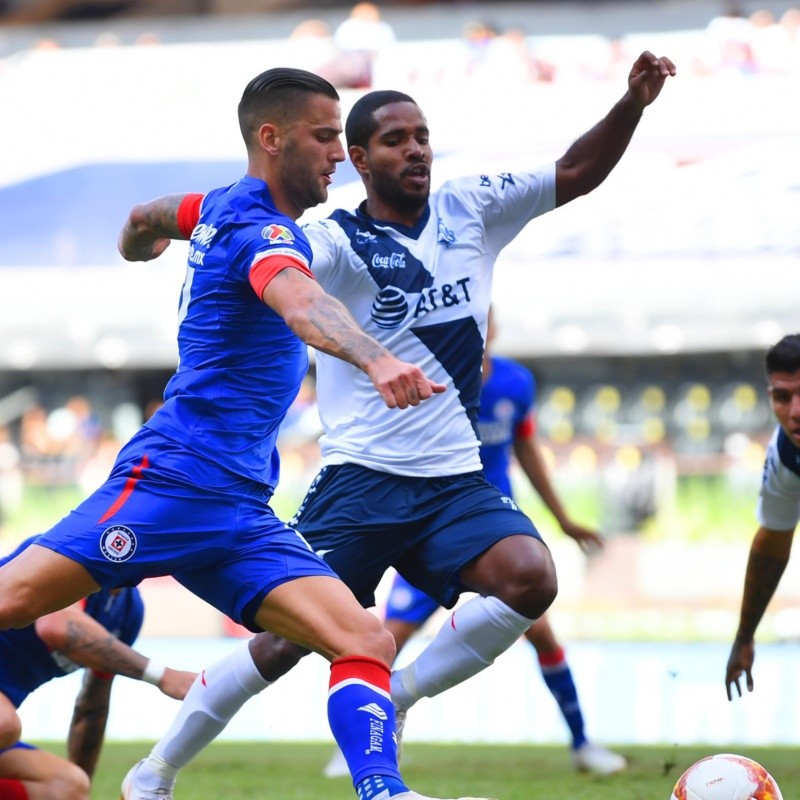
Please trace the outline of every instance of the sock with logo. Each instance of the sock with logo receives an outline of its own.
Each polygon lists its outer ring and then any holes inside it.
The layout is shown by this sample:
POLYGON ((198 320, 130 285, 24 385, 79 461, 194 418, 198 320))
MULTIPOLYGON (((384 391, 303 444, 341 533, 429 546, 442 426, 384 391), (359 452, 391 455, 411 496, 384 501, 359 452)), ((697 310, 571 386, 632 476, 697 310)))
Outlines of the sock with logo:
POLYGON ((584 730, 584 722, 573 677, 563 649, 559 648, 555 652, 539 654, 538 659, 544 680, 548 688, 555 699, 568 726, 573 740, 572 747, 576 749, 583 745, 587 740, 584 730))
POLYGON ((482 671, 515 642, 531 625, 534 621, 519 614, 497 598, 477 596, 465 603, 454 611, 431 642, 411 664, 393 672, 391 680, 391 692, 396 708, 406 710, 422 697, 432 697, 482 671))
POLYGON ((364 793, 364 800, 382 800, 407 789, 402 782, 397 763, 397 747, 395 733, 395 714, 389 691, 390 668, 381 661, 363 656, 350 656, 334 660, 331 665, 328 701, 328 718, 331 730, 346 760, 359 796, 364 793), (382 784, 379 791, 376 783, 382 784))
POLYGON ((202 671, 187 693, 169 730, 154 747, 139 771, 136 782, 143 788, 153 788, 174 782, 177 772, 212 742, 247 700, 271 684, 260 675, 246 643, 229 655, 202 671), (151 776, 154 785, 145 785, 151 776))

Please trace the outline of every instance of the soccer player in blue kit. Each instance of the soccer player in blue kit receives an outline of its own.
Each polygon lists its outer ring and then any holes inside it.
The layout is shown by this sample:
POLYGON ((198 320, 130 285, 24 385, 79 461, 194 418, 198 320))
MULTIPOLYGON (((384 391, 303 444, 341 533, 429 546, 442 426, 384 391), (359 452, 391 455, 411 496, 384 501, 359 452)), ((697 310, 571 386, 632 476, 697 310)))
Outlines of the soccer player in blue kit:
POLYGON ((770 400, 777 423, 767 449, 756 513, 759 525, 751 544, 746 570, 738 625, 727 663, 725 680, 728 699, 733 699, 733 689, 742 697, 740 681, 743 677, 746 689, 752 692, 754 687, 752 672, 755 655, 755 633, 772 598, 789 561, 795 530, 800 519, 800 334, 788 334, 767 351, 765 362, 770 400))
MULTIPOLYGON (((81 505, 0 569, 0 629, 23 626, 98 590, 134 585, 147 577, 168 574, 229 617, 254 631, 269 630, 331 660, 328 715, 334 737, 349 759, 357 792, 371 800, 424 800, 403 783, 397 764, 394 710, 389 693, 394 640, 295 529, 278 520, 268 503, 278 479, 277 431, 308 369, 307 344, 349 363, 367 375, 371 391, 396 415, 446 388, 428 379, 419 367, 400 360, 363 331, 340 302, 324 292, 309 270, 312 250, 295 221, 305 209, 325 200, 336 165, 344 159, 339 97, 331 83, 301 69, 273 69, 256 76, 245 88, 237 112, 248 155, 247 174, 233 185, 208 192, 202 202, 181 213, 179 227, 159 203, 134 207, 120 235, 119 250, 129 260, 147 260, 160 254, 181 229, 192 238, 179 310, 179 366, 164 391, 164 404, 122 449, 107 482, 81 505)), ((123 782, 123 800, 171 796, 155 783, 175 777, 167 752, 154 777, 134 765, 123 782)), ((255 693, 266 684, 247 655, 220 681, 208 670, 199 681, 212 697, 233 680, 238 692, 255 693)))
MULTIPOLYGON (((585 550, 602 546, 603 541, 600 534, 575 522, 565 510, 551 481, 535 432, 534 406, 536 391, 535 378, 527 368, 509 359, 493 355, 491 351, 495 333, 494 312, 490 311, 482 371, 483 380, 478 417, 481 461, 486 479, 511 499, 510 463, 512 451, 522 470, 555 518, 563 532, 585 550)), ((605 774, 617 772, 627 767, 624 757, 588 740, 577 691, 569 664, 545 612, 523 635, 535 648, 544 681, 557 703, 570 732, 573 765, 579 770, 605 774)), ((435 600, 414 587, 398 573, 395 577, 388 597, 384 619, 396 642, 399 653, 407 641, 439 608, 435 600)), ((327 775, 345 774, 341 755, 338 751, 325 770, 327 775)))
MULTIPOLYGON (((132 648, 142 626, 144 609, 138 588, 130 587, 116 590, 101 590, 75 605, 42 617, 27 627, 0 632, 0 799, 12 800, 89 800, 91 780, 102 746, 107 719, 113 678, 118 674, 156 685, 165 695, 179 700, 184 697, 195 677, 195 673, 171 669, 152 661, 132 648), (81 667, 86 667, 70 727, 67 745, 69 760, 21 741, 22 725, 17 709, 30 694, 48 681, 71 673, 81 667)), ((4 563, 32 544, 33 536, 0 561, 4 563)))
MULTIPOLYGON (((492 272, 498 254, 529 221, 597 188, 622 157, 647 106, 654 101, 676 69, 670 60, 645 51, 633 62, 625 95, 598 124, 574 142, 559 160, 528 172, 477 175, 448 182, 431 194, 432 151, 426 119, 413 99, 398 91, 374 91, 361 97, 349 113, 345 130, 350 158, 365 186, 367 198, 355 211, 336 210, 329 218, 303 226, 313 253, 311 271, 326 291, 342 300, 362 327, 398 355, 417 363, 448 391, 400 416, 376 404, 361 373, 351 365, 321 353, 317 357, 317 393, 324 434, 321 441, 323 465, 292 522, 366 607, 374 604, 374 589, 390 565, 443 606, 451 608, 463 590, 478 594, 458 608, 415 662, 391 674, 391 694, 400 731, 407 710, 421 698, 433 696, 481 671, 516 641, 551 604, 558 588, 553 561, 532 522, 482 475, 477 424, 483 350, 491 295, 492 272)), ((250 696, 232 677, 242 661, 252 660, 267 683, 287 672, 308 651, 270 633, 261 633, 234 654, 211 667, 227 691, 213 696, 195 683, 168 733, 158 742, 143 768, 154 774, 163 760, 181 768, 208 744, 250 696)), ((175 229, 178 216, 189 218, 178 238, 185 238, 193 221, 193 196, 186 195, 177 210, 166 197, 160 201, 166 222, 175 229)), ((344 750, 351 773, 358 767, 344 750)))

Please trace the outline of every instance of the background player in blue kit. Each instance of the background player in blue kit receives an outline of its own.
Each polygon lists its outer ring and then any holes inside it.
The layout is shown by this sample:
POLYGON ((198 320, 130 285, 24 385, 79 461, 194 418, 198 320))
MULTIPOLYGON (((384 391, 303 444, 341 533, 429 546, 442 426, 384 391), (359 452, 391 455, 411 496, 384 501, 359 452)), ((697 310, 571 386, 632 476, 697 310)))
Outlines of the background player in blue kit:
MULTIPOLYGON (((0 628, 20 627, 98 590, 134 585, 145 577, 169 574, 224 614, 254 631, 270 630, 332 661, 327 709, 333 734, 351 762, 356 791, 372 800, 417 800, 421 796, 405 787, 397 766, 394 709, 389 695, 390 665, 396 652, 393 638, 297 532, 277 518, 268 503, 278 481, 279 459, 275 444, 279 428, 308 368, 307 344, 349 363, 367 376, 368 385, 394 415, 446 388, 428 379, 419 367, 400 360, 360 329, 344 305, 323 291, 309 270, 312 251, 295 221, 305 209, 325 200, 336 165, 344 159, 339 98, 332 84, 301 69, 270 69, 246 86, 237 113, 248 156, 247 174, 233 185, 213 190, 175 214, 179 204, 144 204, 133 209, 120 235, 119 250, 126 259, 149 260, 164 251, 172 234, 192 239, 179 309, 179 365, 164 391, 164 403, 122 449, 107 482, 67 517, 0 569, 0 628)), ((123 781, 123 800, 169 797, 177 769, 166 752, 151 771, 135 764, 123 781)), ((250 656, 237 653, 223 676, 206 669, 202 685, 208 696, 227 691, 227 680, 248 696, 266 685, 250 656)))
MULTIPOLYGON (((102 747, 109 707, 113 677, 118 674, 155 684, 166 696, 181 700, 195 679, 195 673, 171 669, 152 661, 132 648, 142 626, 144 609, 138 588, 96 592, 74 606, 42 617, 30 626, 0 632, 0 799, 9 800, 89 800, 90 782, 102 747), (22 726, 17 710, 29 694, 51 679, 67 675, 81 667, 86 667, 66 742, 69 760, 21 742, 22 726)), ((0 560, 2 564, 30 545, 35 537, 21 544, 17 550, 0 560)))
MULTIPOLYGON (((566 512, 552 483, 536 437, 534 410, 536 387, 534 377, 527 368, 509 359, 492 355, 491 349, 495 334, 494 315, 490 312, 483 366, 483 381, 478 418, 481 460, 486 478, 509 498, 513 497, 510 476, 510 463, 512 450, 522 470, 555 518, 563 532, 572 538, 583 550, 603 546, 601 534, 575 522, 566 512)), ((536 650, 545 683, 557 702, 570 732, 573 765, 578 769, 603 774, 618 772, 627 766, 622 756, 588 740, 576 687, 564 651, 553 631, 547 614, 543 614, 523 635, 536 650)), ((435 601, 397 574, 389 594, 385 615, 385 624, 395 637, 399 653, 412 634, 422 626, 439 607, 435 601)), ((326 768, 327 775, 343 774, 342 761, 338 752, 326 768)))
POLYGON ((732 700, 734 687, 741 698, 740 678, 744 677, 747 690, 754 691, 752 672, 755 655, 755 633, 789 561, 795 529, 800 519, 800 334, 791 334, 784 337, 767 351, 765 362, 771 405, 778 423, 768 445, 756 513, 759 526, 751 544, 745 575, 739 622, 728 660, 725 679, 728 699, 732 700))
MULTIPOLYGON (((349 155, 365 186, 367 199, 353 211, 337 210, 329 218, 303 226, 313 251, 312 272, 325 290, 343 301, 361 326, 400 356, 414 362, 448 390, 400 417, 376 402, 363 375, 351 365, 320 352, 317 359, 317 393, 324 434, 320 441, 323 465, 292 522, 367 607, 374 604, 374 589, 390 565, 445 607, 452 607, 463 590, 478 593, 460 607, 415 661, 391 675, 391 694, 400 733, 406 711, 422 697, 431 697, 481 671, 516 641, 551 604, 558 588, 552 558, 531 521, 486 480, 481 471, 477 422, 483 354, 494 265, 499 253, 529 221, 597 188, 621 159, 647 106, 655 100, 675 68, 670 60, 645 51, 633 62, 625 95, 598 124, 574 142, 557 161, 526 172, 476 175, 448 182, 431 193, 432 151, 426 119, 414 100, 401 92, 380 91, 364 94, 351 109, 346 125, 349 155)), ((183 766, 211 741, 250 695, 233 681, 234 659, 215 664, 227 691, 215 697, 193 686, 172 727, 154 748, 152 771, 167 750, 174 768, 183 766)), ((267 682, 282 676, 308 651, 266 632, 241 648, 242 660, 252 659, 267 682)), ((166 197, 159 202, 164 220, 174 228, 180 215, 195 223, 190 194, 177 210, 166 197)), ((344 751, 351 774, 357 766, 344 751)))

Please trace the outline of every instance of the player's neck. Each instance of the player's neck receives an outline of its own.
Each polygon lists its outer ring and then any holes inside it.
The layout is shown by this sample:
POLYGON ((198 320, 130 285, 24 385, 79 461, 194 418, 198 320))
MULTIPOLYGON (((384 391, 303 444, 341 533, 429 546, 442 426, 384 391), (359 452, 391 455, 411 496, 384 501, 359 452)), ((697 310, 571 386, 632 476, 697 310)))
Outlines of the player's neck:
POLYGON ((417 224, 424 214, 427 204, 419 209, 412 209, 402 208, 386 204, 374 197, 366 200, 362 205, 362 210, 376 221, 392 223, 412 228, 417 224))

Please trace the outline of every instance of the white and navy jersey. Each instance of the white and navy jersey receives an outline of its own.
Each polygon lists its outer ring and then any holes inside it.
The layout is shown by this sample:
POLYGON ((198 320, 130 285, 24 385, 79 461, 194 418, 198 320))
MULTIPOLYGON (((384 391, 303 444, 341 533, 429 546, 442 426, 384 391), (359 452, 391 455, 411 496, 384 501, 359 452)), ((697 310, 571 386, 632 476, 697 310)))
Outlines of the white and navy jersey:
POLYGON ((481 368, 495 260, 500 252, 530 220, 555 208, 555 164, 528 173, 473 176, 448 182, 431 195, 425 214, 413 228, 375 220, 359 209, 352 212, 338 210, 328 218, 303 227, 313 249, 312 272, 325 290, 345 303, 363 329, 387 347, 396 357, 420 366, 430 379, 447 385, 447 391, 406 410, 388 409, 366 375, 354 366, 321 353, 317 354, 317 392, 324 435, 320 441, 324 464, 353 463, 392 474, 422 476, 459 474, 481 470, 477 421, 481 387, 481 368))
POLYGON ((800 518, 800 449, 791 440, 781 427, 777 426, 768 446, 756 514, 759 524, 769 529, 781 531, 794 530, 800 518))

